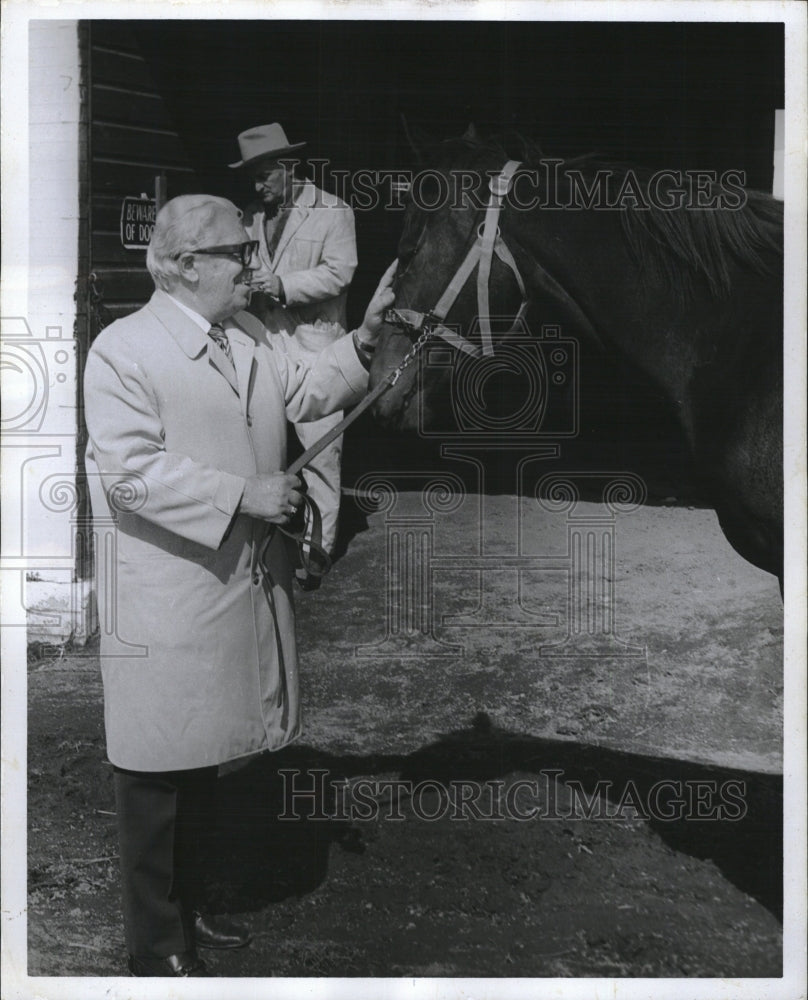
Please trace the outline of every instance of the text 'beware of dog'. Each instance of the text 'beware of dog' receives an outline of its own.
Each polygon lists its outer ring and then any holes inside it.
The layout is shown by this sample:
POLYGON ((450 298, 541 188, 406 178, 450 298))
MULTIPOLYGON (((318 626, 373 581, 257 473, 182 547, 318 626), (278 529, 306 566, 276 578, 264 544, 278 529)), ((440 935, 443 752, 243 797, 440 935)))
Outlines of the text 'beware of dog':
POLYGON ((146 249, 150 241, 156 217, 156 204, 155 199, 127 197, 122 200, 120 223, 120 236, 122 246, 126 249, 146 249))

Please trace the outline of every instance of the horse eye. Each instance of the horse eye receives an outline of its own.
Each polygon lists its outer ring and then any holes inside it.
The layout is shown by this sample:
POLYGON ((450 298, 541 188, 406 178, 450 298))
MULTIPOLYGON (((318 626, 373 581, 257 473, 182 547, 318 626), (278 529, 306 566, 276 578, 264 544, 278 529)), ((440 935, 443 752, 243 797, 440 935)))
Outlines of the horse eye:
POLYGON ((402 265, 406 266, 416 254, 422 242, 423 235, 426 227, 424 225, 418 230, 415 225, 406 225, 399 244, 398 253, 399 260, 402 265))
POLYGON ((403 240, 399 250, 399 258, 408 261, 417 253, 418 245, 415 241, 407 240, 405 243, 403 240))

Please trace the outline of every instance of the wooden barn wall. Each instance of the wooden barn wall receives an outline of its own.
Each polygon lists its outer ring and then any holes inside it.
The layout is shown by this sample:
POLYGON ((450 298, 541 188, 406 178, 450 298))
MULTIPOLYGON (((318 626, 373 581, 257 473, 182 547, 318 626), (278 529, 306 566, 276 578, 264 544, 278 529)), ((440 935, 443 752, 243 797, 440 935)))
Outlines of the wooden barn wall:
POLYGON ((120 236, 120 208, 123 197, 155 196, 155 178, 164 173, 169 197, 198 188, 195 172, 133 32, 126 22, 84 22, 88 90, 89 166, 89 224, 88 273, 96 275, 94 284, 98 297, 91 337, 96 335, 100 326, 141 306, 150 296, 154 286, 145 266, 145 250, 124 249, 120 236))
MULTIPOLYGON (((771 189, 774 109, 783 103, 782 25, 681 24, 376 22, 267 20, 88 21, 90 73, 92 262, 103 281, 104 301, 116 316, 140 303, 152 287, 142 268, 143 253, 121 249, 118 228, 121 197, 154 191, 154 174, 166 170, 169 197, 193 189, 225 195, 242 204, 252 195, 248 179, 226 167, 237 155, 236 134, 258 122, 281 121, 294 141, 307 140, 306 157, 328 161, 327 171, 349 177, 357 170, 417 169, 401 120, 438 138, 460 133, 472 119, 485 132, 511 130, 539 141, 546 155, 572 156, 592 152, 653 167, 745 169, 751 187, 771 189)), ((379 207, 356 212, 360 262, 349 299, 349 319, 357 324, 385 262, 394 256, 402 214, 379 207)))
MULTIPOLYGON (((237 157, 236 134, 256 124, 279 120, 293 142, 306 141, 305 158, 327 162, 325 188, 340 174, 348 197, 356 170, 418 170, 402 121, 436 139, 461 134, 471 120, 485 133, 513 132, 537 140, 546 156, 571 157, 590 152, 656 169, 744 169, 749 187, 772 190, 775 109, 784 105, 784 37, 782 24, 682 24, 551 22, 294 21, 269 18, 251 21, 216 20, 92 21, 88 25, 90 185, 90 264, 97 274, 106 319, 132 311, 148 297, 153 286, 144 266, 144 251, 123 250, 118 232, 121 198, 154 192, 155 174, 166 172, 168 197, 191 190, 211 191, 242 205, 254 195, 248 178, 226 166, 237 157)), ((627 462, 640 445, 665 465, 687 452, 671 411, 645 379, 616 360, 587 356, 583 347, 582 441, 591 440, 592 461, 601 461, 605 445, 616 462, 627 462)), ((379 206, 356 212, 359 264, 348 299, 348 323, 357 326, 382 270, 395 254, 403 214, 379 206)))
MULTIPOLYGON (((571 157, 589 152, 654 168, 745 169, 750 186, 771 190, 774 109, 783 106, 783 25, 642 23, 281 20, 269 16, 260 20, 132 21, 132 27, 182 135, 203 188, 242 203, 252 195, 249 180, 226 166, 237 157, 236 134, 259 123, 281 121, 293 141, 307 141, 306 158, 328 160, 328 172, 418 169, 401 120, 437 139, 461 134, 471 120, 486 134, 513 131, 537 141, 547 156, 571 157)), ((349 321, 357 323, 385 265, 394 255, 402 221, 400 213, 379 208, 355 212, 360 263, 349 296, 349 321)))

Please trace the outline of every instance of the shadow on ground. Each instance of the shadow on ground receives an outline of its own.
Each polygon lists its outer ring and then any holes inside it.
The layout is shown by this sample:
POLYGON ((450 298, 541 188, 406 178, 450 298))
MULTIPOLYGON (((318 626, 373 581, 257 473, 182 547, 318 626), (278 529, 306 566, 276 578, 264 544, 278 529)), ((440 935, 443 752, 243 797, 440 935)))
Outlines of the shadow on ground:
MULTIPOLYGON (((300 744, 221 768, 219 829, 211 831, 208 873, 215 908, 239 916, 253 931, 253 945, 244 951, 205 955, 215 975, 260 978, 274 976, 540 977, 777 976, 782 972, 782 931, 775 917, 781 906, 781 791, 779 778, 640 756, 495 728, 483 714, 409 753, 342 753, 300 744), (707 789, 743 782, 745 814, 734 821, 636 819, 661 780, 707 789), (483 798, 458 815, 441 794, 447 788, 456 804, 470 786, 495 789, 506 805, 500 820, 483 798), (570 793, 576 779, 582 790, 605 793, 583 810, 570 793), (612 812, 609 821, 595 819, 600 806, 612 812)), ((125 970, 111 768, 104 760, 100 681, 93 658, 66 658, 29 668, 28 972, 31 976, 118 976, 125 970)))
MULTIPOLYGON (((392 795, 370 805, 367 791, 359 804, 338 787, 364 777, 397 776, 400 796, 406 798, 414 785, 438 793, 436 786, 457 791, 458 782, 488 784, 512 775, 537 778, 539 820, 582 819, 581 807, 590 809, 589 823, 642 819, 671 850, 710 862, 743 893, 755 898, 781 921, 782 917, 782 778, 648 757, 567 742, 558 742, 494 729, 482 713, 469 728, 448 734, 408 755, 330 755, 305 746, 292 746, 226 773, 220 780, 220 809, 223 825, 213 851, 215 877, 226 890, 228 908, 240 911, 260 909, 269 903, 311 892, 326 879, 331 845, 362 853, 364 823, 350 820, 351 815, 376 819, 384 809, 394 814, 395 784, 390 789, 392 795), (577 816, 567 791, 570 781, 579 789, 577 816)), ((475 804, 484 822, 491 813, 486 799, 475 804)), ((531 803, 520 806, 520 815, 530 813, 531 803)), ((440 819, 451 820, 449 804, 440 819)), ((473 804, 464 810, 473 815, 473 804)))

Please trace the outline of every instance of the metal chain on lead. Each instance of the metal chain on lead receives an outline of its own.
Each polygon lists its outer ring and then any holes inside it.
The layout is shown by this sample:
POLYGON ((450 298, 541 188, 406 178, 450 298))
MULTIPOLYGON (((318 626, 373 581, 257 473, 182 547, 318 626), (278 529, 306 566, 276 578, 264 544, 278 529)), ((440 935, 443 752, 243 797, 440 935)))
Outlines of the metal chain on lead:
MULTIPOLYGON (((395 384, 402 373, 433 334, 432 328, 426 325, 421 333, 399 365, 390 376, 380 383, 355 407, 353 411, 315 443, 286 470, 296 474, 328 443, 350 426, 370 404, 376 398, 395 384)), ((269 575, 267 554, 276 526, 271 524, 269 531, 260 546, 258 557, 258 563, 265 574, 269 575)))
POLYGON ((390 387, 394 386, 403 372, 413 360, 419 351, 424 345, 433 335, 432 327, 426 326, 423 331, 416 340, 408 353, 402 360, 390 379, 390 387))

